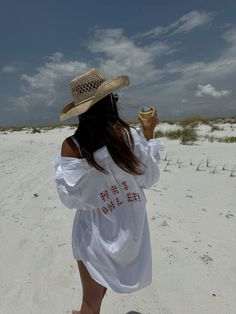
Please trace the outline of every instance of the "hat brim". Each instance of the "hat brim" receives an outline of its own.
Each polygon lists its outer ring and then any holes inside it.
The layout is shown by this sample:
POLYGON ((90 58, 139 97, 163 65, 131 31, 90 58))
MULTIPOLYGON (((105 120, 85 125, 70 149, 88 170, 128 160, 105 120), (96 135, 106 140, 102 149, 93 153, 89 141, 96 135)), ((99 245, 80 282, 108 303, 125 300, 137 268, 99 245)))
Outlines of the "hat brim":
POLYGON ((86 101, 82 103, 77 104, 73 101, 67 104, 62 110, 60 114, 60 121, 64 121, 74 116, 77 116, 85 112, 97 102, 114 91, 115 90, 122 88, 129 85, 130 81, 129 82, 129 77, 125 75, 121 75, 123 76, 118 76, 104 82, 99 86, 94 96, 86 101))

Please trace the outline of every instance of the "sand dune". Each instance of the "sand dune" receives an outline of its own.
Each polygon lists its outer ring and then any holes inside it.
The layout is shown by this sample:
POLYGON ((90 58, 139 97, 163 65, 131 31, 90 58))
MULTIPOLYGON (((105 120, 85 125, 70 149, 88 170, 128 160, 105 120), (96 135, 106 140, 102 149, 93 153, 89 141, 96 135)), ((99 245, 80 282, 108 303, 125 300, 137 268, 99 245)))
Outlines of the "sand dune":
MULTIPOLYGON (((232 314, 236 313, 236 200, 236 143, 212 143, 201 141, 195 145, 180 145, 178 140, 163 139, 166 149, 161 156, 161 180, 146 192, 153 253, 153 284, 147 288, 134 294, 117 294, 109 290, 102 306, 102 314, 114 314, 138 313, 145 314, 232 314)), ((0 160, 1 173, 0 182, 1 191, 0 202, 0 245, 1 249, 0 270, 0 313, 38 314, 71 313, 71 309, 80 307, 81 287, 76 264, 73 259, 71 248, 71 228, 75 212, 63 207, 56 194, 51 161, 58 150, 63 139, 74 132, 68 127, 55 129, 33 134, 27 131, 15 132, 0 132, 0 143, 1 147, 0 160)))

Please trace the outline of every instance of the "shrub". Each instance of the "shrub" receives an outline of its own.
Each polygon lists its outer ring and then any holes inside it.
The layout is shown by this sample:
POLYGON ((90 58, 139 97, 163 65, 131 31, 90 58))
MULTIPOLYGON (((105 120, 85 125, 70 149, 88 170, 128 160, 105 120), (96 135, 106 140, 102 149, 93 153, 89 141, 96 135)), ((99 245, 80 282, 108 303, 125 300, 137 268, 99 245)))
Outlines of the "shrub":
POLYGON ((216 125, 212 125, 211 128, 211 132, 215 131, 219 131, 223 130, 223 129, 216 125))
POLYGON ((205 135, 205 137, 208 141, 212 143, 213 142, 217 141, 217 138, 214 136, 205 135))
POLYGON ((167 131, 165 132, 165 136, 169 139, 180 139, 182 135, 183 131, 183 129, 179 129, 177 130, 167 131))
POLYGON ((33 127, 32 128, 31 134, 37 133, 41 133, 41 130, 39 128, 33 127))
POLYGON ((195 132, 194 128, 188 127, 184 127, 186 128, 176 130, 163 132, 159 130, 155 132, 155 137, 157 138, 162 137, 166 137, 171 140, 179 139, 181 140, 181 144, 191 144, 197 140, 198 138, 196 131, 195 132))
POLYGON ((157 130, 156 132, 155 130, 154 137, 157 138, 166 137, 166 136, 165 132, 163 132, 159 130, 157 130))
POLYGON ((235 143, 236 141, 236 136, 225 136, 227 137, 220 138, 219 137, 218 142, 231 143, 235 143))
POLYGON ((177 124, 178 126, 179 122, 180 121, 172 120, 163 120, 160 122, 165 123, 166 123, 170 125, 176 125, 177 124))
POLYGON ((25 128, 22 126, 23 127, 19 126, 17 127, 12 127, 9 129, 11 132, 20 131, 21 131, 25 128))
POLYGON ((49 126, 45 126, 41 128, 43 130, 48 131, 46 130, 50 130, 61 127, 58 125, 51 125, 49 126))
POLYGON ((9 131, 9 128, 7 127, 0 127, 0 132, 4 132, 9 131))
POLYGON ((194 128, 187 127, 182 130, 181 144, 193 144, 193 142, 195 142, 198 138, 197 134, 194 128))
POLYGON ((206 124, 210 124, 210 119, 207 119, 200 116, 193 116, 189 117, 181 121, 180 120, 180 124, 184 127, 189 126, 193 126, 193 127, 198 125, 200 123, 206 124))

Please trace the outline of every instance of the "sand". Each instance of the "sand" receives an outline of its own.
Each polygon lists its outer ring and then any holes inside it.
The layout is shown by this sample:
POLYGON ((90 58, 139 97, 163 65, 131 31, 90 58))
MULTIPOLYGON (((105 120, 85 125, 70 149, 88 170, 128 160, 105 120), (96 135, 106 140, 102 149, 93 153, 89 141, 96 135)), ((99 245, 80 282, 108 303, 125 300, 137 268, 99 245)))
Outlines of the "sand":
MULTIPOLYGON (((117 294, 109 290, 102 305, 102 314, 160 314, 236 314, 236 144, 220 143, 211 143, 203 140, 193 145, 181 145, 178 140, 169 140, 161 138, 167 149, 161 153, 161 177, 159 182, 146 192, 148 203, 147 208, 150 226, 153 255, 153 283, 147 288, 132 294, 117 294)), ((67 127, 48 130, 33 134, 29 131, 9 132, 0 132, 0 165, 1 169, 0 186, 1 190, 0 203, 0 247, 1 251, 0 266, 0 313, 36 314, 71 313, 71 308, 79 308, 81 299, 81 286, 76 263, 73 259, 71 247, 71 230, 75 211, 63 207, 56 192, 54 181, 54 172, 51 161, 58 150, 63 139, 75 131, 67 127)))

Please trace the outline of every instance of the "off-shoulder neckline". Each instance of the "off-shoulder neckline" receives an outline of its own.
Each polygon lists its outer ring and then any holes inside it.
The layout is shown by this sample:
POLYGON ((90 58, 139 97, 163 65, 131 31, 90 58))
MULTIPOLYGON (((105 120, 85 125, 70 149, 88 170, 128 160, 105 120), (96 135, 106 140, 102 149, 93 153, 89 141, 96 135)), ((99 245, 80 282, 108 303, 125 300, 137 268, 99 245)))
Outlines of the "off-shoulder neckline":
MULTIPOLYGON (((102 155, 107 152, 108 152, 106 145, 104 145, 93 153, 95 157, 101 157, 101 155, 102 155)), ((58 154, 61 159, 72 159, 72 160, 74 159, 80 161, 87 161, 86 158, 82 157, 84 158, 80 158, 65 156, 61 156, 61 155, 60 151, 58 154)))

